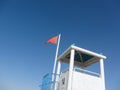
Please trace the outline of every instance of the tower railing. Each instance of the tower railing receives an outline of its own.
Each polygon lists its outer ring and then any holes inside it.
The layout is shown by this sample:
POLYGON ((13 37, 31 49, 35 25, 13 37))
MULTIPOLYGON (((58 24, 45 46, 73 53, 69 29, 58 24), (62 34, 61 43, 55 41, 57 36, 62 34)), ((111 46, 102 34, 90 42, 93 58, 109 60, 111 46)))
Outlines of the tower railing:
POLYGON ((49 74, 44 75, 42 80, 42 84, 40 86, 40 90, 54 90, 54 88, 55 82, 52 82, 52 74, 51 74, 47 73, 49 74))
POLYGON ((98 73, 87 70, 80 68, 74 68, 74 72, 75 71, 83 73, 90 75, 97 76, 95 77, 100 77, 100 74, 98 73))

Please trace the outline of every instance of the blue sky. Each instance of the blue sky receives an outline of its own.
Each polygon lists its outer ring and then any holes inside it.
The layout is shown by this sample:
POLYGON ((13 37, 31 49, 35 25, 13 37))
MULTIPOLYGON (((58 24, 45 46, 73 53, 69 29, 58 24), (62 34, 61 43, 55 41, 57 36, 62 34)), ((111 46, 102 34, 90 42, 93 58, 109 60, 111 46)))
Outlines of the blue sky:
POLYGON ((73 43, 74 43, 78 46, 94 51, 98 53, 102 53, 108 57, 105 61, 105 68, 106 86, 106 90, 120 90, 120 84, 119 86, 120 77, 119 79, 120 74, 119 70, 120 66, 120 59, 119 61, 120 51, 120 0, 58 0, 60 1, 55 0, 49 1, 51 0, 0 0, 0 90, 40 90, 39 86, 43 75, 50 71, 51 74, 53 64, 56 45, 46 45, 43 43, 53 36, 57 35, 60 33, 62 34, 61 39, 59 54, 61 53, 68 47, 73 43))

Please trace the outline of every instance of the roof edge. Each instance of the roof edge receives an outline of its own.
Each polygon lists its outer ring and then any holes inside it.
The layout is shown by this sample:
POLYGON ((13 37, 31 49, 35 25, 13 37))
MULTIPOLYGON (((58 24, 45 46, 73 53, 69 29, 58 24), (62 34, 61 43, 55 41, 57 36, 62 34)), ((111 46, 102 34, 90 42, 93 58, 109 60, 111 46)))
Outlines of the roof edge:
POLYGON ((70 46, 72 50, 73 49, 74 49, 82 52, 86 54, 92 55, 102 59, 106 59, 107 57, 103 55, 99 54, 89 50, 85 49, 72 45, 70 46))
POLYGON ((66 49, 58 58, 59 61, 60 59, 61 58, 68 53, 71 49, 76 49, 74 50, 80 51, 86 54, 92 55, 102 59, 106 59, 107 57, 103 55, 90 51, 86 49, 81 48, 73 45, 72 45, 66 49))

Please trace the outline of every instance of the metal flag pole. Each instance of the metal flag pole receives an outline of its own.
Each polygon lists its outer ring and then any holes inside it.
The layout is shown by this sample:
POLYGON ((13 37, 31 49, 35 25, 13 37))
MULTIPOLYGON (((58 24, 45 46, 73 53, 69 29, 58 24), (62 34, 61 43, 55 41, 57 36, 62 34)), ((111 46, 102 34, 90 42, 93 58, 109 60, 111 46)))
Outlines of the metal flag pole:
MULTIPOLYGON (((55 76, 56 67, 58 54, 59 47, 61 35, 60 33, 58 36, 57 46, 55 56, 53 69, 52 76, 52 84, 54 82, 55 76)), ((53 88, 53 87, 52 86, 52 88, 53 88)))

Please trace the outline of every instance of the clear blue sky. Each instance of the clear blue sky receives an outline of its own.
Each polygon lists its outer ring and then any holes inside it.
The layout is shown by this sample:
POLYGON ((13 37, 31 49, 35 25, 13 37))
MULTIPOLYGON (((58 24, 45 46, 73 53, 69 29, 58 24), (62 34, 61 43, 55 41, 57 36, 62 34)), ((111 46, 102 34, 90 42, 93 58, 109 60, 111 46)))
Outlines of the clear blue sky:
POLYGON ((45 45, 44 42, 51 37, 60 34, 58 33, 62 33, 59 53, 63 52, 70 44, 74 43, 78 46, 100 53, 102 53, 108 57, 105 61, 105 68, 106 86, 107 90, 120 90, 120 77, 119 79, 120 73, 120 62, 119 58, 120 54, 120 1, 118 0, 0 0, 0 90, 39 90, 40 88, 38 87, 42 78, 42 76, 48 72, 51 72, 53 64, 56 45, 45 45))

